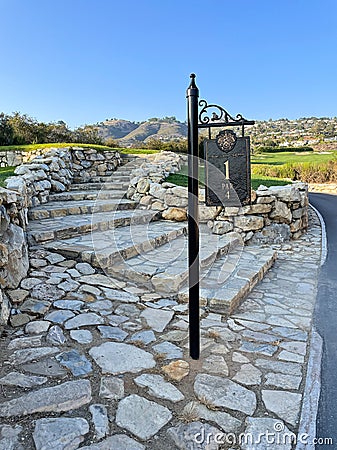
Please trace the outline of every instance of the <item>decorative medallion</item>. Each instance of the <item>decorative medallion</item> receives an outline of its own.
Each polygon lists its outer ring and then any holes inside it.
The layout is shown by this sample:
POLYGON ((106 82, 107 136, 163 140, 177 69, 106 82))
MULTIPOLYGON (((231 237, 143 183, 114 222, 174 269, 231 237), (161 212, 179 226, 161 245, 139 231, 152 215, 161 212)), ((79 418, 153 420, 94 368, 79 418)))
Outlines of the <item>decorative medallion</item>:
POLYGON ((216 143, 219 149, 225 153, 229 153, 235 146, 237 141, 237 137, 235 133, 231 130, 224 130, 219 133, 216 137, 216 143))

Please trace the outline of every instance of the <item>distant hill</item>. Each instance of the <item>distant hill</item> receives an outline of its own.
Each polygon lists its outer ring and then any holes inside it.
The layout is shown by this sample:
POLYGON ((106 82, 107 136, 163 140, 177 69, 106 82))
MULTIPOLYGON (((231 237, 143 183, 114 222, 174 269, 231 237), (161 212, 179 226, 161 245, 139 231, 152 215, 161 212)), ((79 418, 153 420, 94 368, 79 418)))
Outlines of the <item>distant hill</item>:
POLYGON ((187 137, 187 124, 178 121, 173 117, 160 119, 153 118, 141 123, 137 123, 125 120, 112 119, 98 124, 99 135, 106 141, 109 139, 117 140, 120 145, 127 146, 139 144, 141 142, 146 142, 152 138, 159 139, 165 142, 182 139, 187 137))
MULTIPOLYGON (((251 136, 253 146, 265 145, 296 146, 308 145, 320 151, 326 150, 337 150, 337 118, 321 118, 311 117, 309 118, 302 118, 295 120, 282 119, 265 121, 256 121, 256 125, 247 127, 247 135, 251 136)), ((141 143, 146 143, 151 139, 157 139, 164 142, 175 141, 187 138, 187 127, 186 123, 178 121, 175 117, 165 117, 163 118, 152 118, 142 122, 135 122, 118 119, 107 120, 95 125, 104 141, 113 140, 117 141, 122 147, 135 147, 141 143)), ((204 130, 200 130, 200 135, 204 134, 204 130)), ((238 128, 237 132, 240 133, 238 128)))

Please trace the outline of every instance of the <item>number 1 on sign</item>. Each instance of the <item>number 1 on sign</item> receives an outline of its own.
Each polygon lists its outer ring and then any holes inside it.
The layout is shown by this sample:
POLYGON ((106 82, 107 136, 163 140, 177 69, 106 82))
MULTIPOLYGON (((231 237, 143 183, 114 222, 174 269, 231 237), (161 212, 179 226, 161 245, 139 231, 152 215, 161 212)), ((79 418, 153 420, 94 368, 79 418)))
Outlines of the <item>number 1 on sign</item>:
POLYGON ((229 175, 229 162, 228 160, 224 163, 225 169, 224 174, 226 179, 229 180, 230 176, 229 175))

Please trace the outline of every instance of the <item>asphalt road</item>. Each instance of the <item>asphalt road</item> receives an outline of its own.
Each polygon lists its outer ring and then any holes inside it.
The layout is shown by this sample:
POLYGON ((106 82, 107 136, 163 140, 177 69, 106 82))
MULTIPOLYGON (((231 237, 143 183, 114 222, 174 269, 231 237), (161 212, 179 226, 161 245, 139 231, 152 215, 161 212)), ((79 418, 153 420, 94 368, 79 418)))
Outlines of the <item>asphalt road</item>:
POLYGON ((322 267, 319 278, 318 289, 318 294, 314 319, 317 330, 323 339, 323 351, 321 381, 321 390, 317 421, 317 437, 325 437, 333 439, 333 445, 316 445, 316 449, 328 449, 337 448, 337 196, 326 194, 310 194, 310 202, 322 215, 326 224, 328 251, 328 255, 325 263, 322 267))

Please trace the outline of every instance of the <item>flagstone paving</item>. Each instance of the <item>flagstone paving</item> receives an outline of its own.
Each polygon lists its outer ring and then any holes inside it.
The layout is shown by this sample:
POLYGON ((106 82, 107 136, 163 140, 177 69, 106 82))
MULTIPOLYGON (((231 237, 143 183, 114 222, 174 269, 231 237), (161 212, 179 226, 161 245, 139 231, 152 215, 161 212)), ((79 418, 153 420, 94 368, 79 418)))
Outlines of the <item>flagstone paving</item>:
MULTIPOLYGON (((255 435, 266 432, 297 432, 303 395, 320 254, 320 225, 315 213, 310 213, 310 231, 298 240, 264 249, 266 253, 277 251, 278 256, 273 265, 246 293, 246 299, 233 312, 213 311, 204 303, 201 307, 201 355, 198 361, 190 359, 188 348, 188 310, 185 296, 163 294, 128 278, 122 280, 103 274, 98 268, 40 245, 30 249, 30 258, 34 262, 27 277, 18 289, 9 293, 16 306, 11 317, 12 327, 7 327, 0 341, 0 449, 82 449, 131 450, 215 449, 230 448, 214 439, 220 435, 223 443, 227 433, 251 432, 255 435)), ((243 249, 232 261, 237 272, 251 269, 245 260, 243 249)), ((241 448, 253 448, 244 443, 241 448)), ((245 249, 254 253, 254 247, 245 249)), ((225 257, 223 264, 231 260, 225 257)), ((255 264, 259 263, 255 253, 255 264)))

